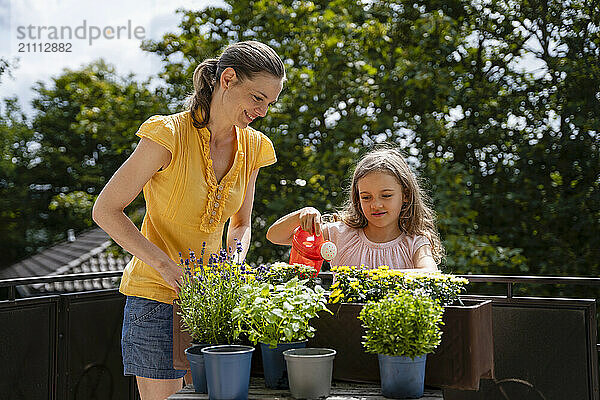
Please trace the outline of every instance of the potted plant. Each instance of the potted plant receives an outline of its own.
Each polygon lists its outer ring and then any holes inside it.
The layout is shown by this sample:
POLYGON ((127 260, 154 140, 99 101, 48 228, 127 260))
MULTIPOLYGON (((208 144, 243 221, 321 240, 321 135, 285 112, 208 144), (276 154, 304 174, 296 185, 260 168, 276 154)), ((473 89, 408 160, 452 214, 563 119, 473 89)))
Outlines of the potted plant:
POLYGON ((493 378, 492 304, 490 300, 461 299, 457 296, 464 288, 467 282, 464 278, 459 278, 444 274, 435 274, 413 273, 405 276, 399 286, 408 290, 421 290, 444 306, 442 333, 442 342, 435 352, 429 355, 426 367, 426 384, 433 386, 469 390, 479 390, 480 378, 493 378))
POLYGON ((396 293, 381 300, 367 303, 361 311, 359 317, 366 331, 363 344, 368 353, 378 354, 382 393, 385 397, 396 398, 421 398, 424 391, 425 367, 427 354, 432 352, 439 344, 441 340, 441 332, 439 326, 441 322, 443 310, 442 306, 422 291, 416 291, 412 292, 401 289, 396 293))
POLYGON ((318 312, 327 310, 325 292, 318 284, 314 289, 306 286, 307 281, 295 277, 287 282, 275 285, 267 282, 251 281, 242 286, 239 304, 233 312, 233 317, 238 323, 239 332, 246 334, 251 342, 260 343, 263 360, 263 367, 266 386, 274 388, 288 388, 287 373, 283 356, 283 351, 294 348, 304 347, 308 338, 314 336, 315 329, 309 325, 309 320, 317 316, 318 312))
POLYGON ((308 346, 336 348, 338 361, 333 378, 362 382, 373 382, 379 380, 378 357, 365 352, 361 344, 365 331, 357 318, 365 302, 379 300, 391 293, 395 293, 400 289, 412 291, 419 289, 425 292, 444 306, 442 333, 442 342, 433 354, 429 354, 426 370, 426 384, 434 386, 478 390, 480 377, 493 377, 493 354, 491 302, 479 300, 461 300, 458 295, 465 290, 467 280, 450 274, 436 273, 406 272, 391 269, 385 266, 374 269, 367 269, 349 266, 333 267, 335 281, 330 288, 329 302, 328 307, 335 315, 324 314, 314 323, 318 333, 309 341, 308 346), (345 335, 338 335, 341 330, 345 335))
MULTIPOLYGON (((179 293, 179 298, 176 303, 182 329, 189 334, 189 339, 174 345, 174 349, 185 346, 184 352, 188 359, 196 392, 207 393, 208 389, 206 381, 204 358, 202 348, 217 345, 229 345, 237 343, 239 338, 239 332, 236 328, 233 318, 233 310, 240 300, 240 287, 253 276, 243 265, 234 263, 224 251, 219 255, 212 255, 205 266, 201 259, 196 259, 194 253, 190 251, 190 259, 180 260, 184 271, 179 293)), ((181 339, 181 335, 177 334, 174 336, 181 339)))
POLYGON ((317 284, 320 284, 320 279, 314 274, 315 270, 313 267, 301 264, 290 264, 283 262, 278 262, 260 266, 256 272, 257 274, 257 280, 267 282, 274 285, 281 284, 289 281, 295 277, 304 282, 304 285, 314 289, 317 284))

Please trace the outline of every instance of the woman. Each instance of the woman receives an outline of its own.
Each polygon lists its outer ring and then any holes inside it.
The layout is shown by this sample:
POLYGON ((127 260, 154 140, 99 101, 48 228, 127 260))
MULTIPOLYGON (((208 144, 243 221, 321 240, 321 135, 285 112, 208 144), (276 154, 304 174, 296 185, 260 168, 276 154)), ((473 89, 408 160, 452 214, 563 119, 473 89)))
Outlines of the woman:
POLYGON ((207 254, 216 253, 221 246, 224 224, 230 218, 227 236, 227 246, 235 249, 235 239, 241 241, 244 257, 249 246, 251 233, 251 214, 258 168, 274 163, 276 159, 272 143, 265 135, 248 126, 254 119, 265 116, 270 105, 278 99, 285 77, 284 65, 276 53, 268 46, 253 40, 228 46, 219 59, 207 59, 196 68, 193 78, 195 91, 185 112, 166 116, 153 116, 143 123, 137 133, 141 140, 133 153, 108 182, 94 205, 93 218, 115 241, 134 256, 124 271, 120 291, 127 296, 122 335, 123 362, 126 375, 135 375, 142 399, 163 399, 179 390, 186 371, 173 369, 172 302, 176 297, 182 271, 175 261, 180 251, 195 250, 197 254, 205 241, 207 254), (146 212, 140 232, 122 210, 143 190, 146 203, 146 212))

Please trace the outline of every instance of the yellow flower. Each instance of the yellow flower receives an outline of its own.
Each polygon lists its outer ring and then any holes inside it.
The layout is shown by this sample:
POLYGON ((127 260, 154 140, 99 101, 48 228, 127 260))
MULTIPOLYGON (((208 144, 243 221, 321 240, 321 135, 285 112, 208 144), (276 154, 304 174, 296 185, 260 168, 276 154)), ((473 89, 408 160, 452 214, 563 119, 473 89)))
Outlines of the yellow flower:
POLYGON ((338 287, 339 287, 339 281, 336 282, 329 288, 334 289, 338 287))

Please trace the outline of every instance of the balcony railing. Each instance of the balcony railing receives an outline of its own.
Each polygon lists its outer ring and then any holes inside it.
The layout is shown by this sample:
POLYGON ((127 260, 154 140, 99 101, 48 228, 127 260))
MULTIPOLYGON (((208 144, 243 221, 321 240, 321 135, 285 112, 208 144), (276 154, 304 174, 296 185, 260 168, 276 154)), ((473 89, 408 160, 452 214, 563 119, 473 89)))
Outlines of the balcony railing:
MULTIPOLYGON (((97 272, 93 273, 0 280, 0 288, 7 290, 8 298, 0 303, 0 398, 33 399, 136 398, 137 394, 133 379, 123 377, 120 350, 120 336, 124 298, 116 289, 48 295, 30 298, 17 298, 16 287, 20 285, 32 285, 58 282, 121 277, 121 272, 97 272)), ((597 288, 600 284, 600 278, 577 277, 464 275, 472 284, 505 285, 506 289, 502 295, 485 295, 470 293, 464 297, 493 300, 495 368, 497 377, 492 388, 482 380, 481 394, 470 393, 468 399, 483 399, 502 382, 504 399, 557 399, 570 398, 598 400, 598 373, 596 300, 548 297, 527 297, 515 295, 515 285, 573 285, 597 288), (511 389, 510 382, 521 382, 511 389), (531 391, 525 392, 527 385, 531 385, 531 391)), ((324 283, 331 281, 332 273, 321 273, 324 283)))

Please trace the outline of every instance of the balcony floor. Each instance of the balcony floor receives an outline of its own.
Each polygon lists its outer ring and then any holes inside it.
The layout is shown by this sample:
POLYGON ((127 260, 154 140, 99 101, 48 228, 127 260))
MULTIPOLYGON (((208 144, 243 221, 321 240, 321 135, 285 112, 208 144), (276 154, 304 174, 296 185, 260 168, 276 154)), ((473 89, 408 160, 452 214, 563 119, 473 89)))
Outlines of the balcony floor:
MULTIPOLYGON (((350 383, 348 382, 334 381, 332 385, 331 393, 327 400, 356 400, 360 399, 371 400, 383 400, 388 399, 382 396, 379 384, 350 383)), ((285 390, 268 389, 264 385, 264 379, 260 378, 252 377, 250 383, 248 399, 273 399, 282 400, 293 399, 289 391, 285 390)), ((192 385, 188 385, 176 394, 169 397, 168 400, 176 400, 209 399, 208 394, 199 394, 195 393, 192 385)), ((420 400, 438 400, 443 399, 442 390, 426 389, 424 395, 420 400)))

